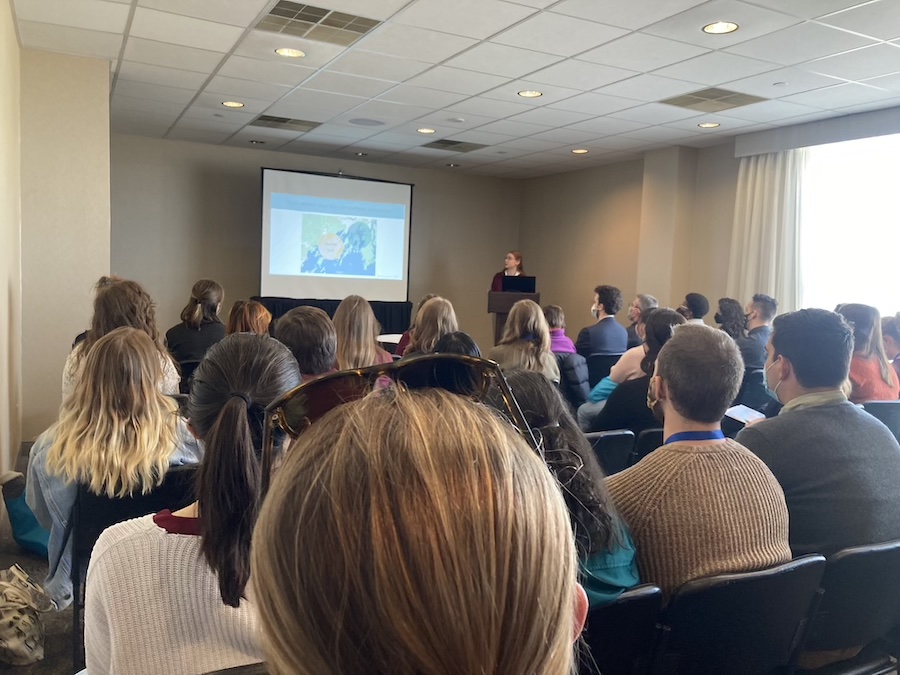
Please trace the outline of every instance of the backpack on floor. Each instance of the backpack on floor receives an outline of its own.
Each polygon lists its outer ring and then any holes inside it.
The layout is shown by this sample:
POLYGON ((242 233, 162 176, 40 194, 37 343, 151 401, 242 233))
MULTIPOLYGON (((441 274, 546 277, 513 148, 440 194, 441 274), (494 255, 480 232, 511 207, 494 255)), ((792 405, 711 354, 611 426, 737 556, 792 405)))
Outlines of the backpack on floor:
POLYGON ((15 665, 25 665, 44 659, 44 628, 39 612, 51 610, 52 602, 40 586, 33 582, 27 573, 17 564, 6 570, 0 570, 0 663, 15 665))

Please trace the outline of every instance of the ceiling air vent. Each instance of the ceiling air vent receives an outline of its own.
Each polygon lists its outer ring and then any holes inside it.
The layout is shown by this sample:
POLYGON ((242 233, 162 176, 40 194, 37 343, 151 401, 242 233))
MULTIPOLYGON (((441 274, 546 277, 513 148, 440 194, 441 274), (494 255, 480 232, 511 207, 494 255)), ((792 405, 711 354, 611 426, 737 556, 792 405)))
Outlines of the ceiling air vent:
POLYGON ((480 149, 487 147, 487 145, 460 141, 441 139, 426 144, 421 147, 432 149, 444 150, 452 152, 456 152, 465 153, 480 149))
POLYGON ((376 20, 286 0, 281 0, 255 27, 261 30, 344 46, 349 46, 381 23, 376 20))
POLYGON ((318 127, 322 123, 311 121, 287 118, 268 115, 261 115, 249 124, 255 126, 280 129, 299 132, 306 132, 318 127))
POLYGON ((706 113, 713 113, 769 100, 765 98, 717 88, 709 88, 659 101, 663 103, 706 113))

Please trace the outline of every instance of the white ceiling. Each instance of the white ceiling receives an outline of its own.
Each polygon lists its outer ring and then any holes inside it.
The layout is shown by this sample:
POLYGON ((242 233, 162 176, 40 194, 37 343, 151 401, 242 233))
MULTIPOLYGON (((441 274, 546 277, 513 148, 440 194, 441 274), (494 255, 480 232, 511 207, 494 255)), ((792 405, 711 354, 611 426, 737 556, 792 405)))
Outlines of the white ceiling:
POLYGON ((545 175, 637 157, 644 150, 671 145, 704 147, 741 133, 900 105, 900 0, 308 0, 312 5, 385 21, 349 48, 252 29, 278 0, 13 0, 22 46, 109 59, 111 67, 111 127, 114 132, 443 169, 517 178, 545 175), (657 101, 712 86, 773 99, 711 115, 662 104, 657 101), (304 134, 247 125, 261 113, 321 122, 321 126, 304 134), (441 138, 489 145, 468 154, 420 147, 441 138), (700 27, 719 19, 737 22, 741 29, 729 35, 706 35, 700 27), (289 60, 273 53, 279 47, 302 48, 307 57, 289 60), (382 126, 359 126, 351 122, 359 117, 382 121, 382 126), (516 94, 529 88, 543 92, 541 98, 525 99, 516 94), (226 99, 245 103, 239 111, 222 107, 226 99), (721 127, 702 131, 698 123, 716 121, 721 127), (427 136, 415 131, 425 125, 437 131, 427 136), (588 154, 572 155, 574 148, 588 148, 588 154))

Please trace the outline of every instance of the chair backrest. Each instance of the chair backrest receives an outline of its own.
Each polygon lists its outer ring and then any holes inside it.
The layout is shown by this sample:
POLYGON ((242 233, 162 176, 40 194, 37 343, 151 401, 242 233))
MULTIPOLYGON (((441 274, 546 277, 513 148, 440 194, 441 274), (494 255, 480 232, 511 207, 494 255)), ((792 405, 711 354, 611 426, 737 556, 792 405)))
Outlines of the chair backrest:
POLYGON ((610 675, 629 674, 642 670, 641 665, 647 666, 652 655, 656 624, 662 608, 663 597, 661 589, 648 583, 626 591, 611 604, 589 611, 583 636, 587 650, 581 656, 580 675, 610 675))
POLYGON ((624 429, 589 433, 585 434, 592 447, 597 458, 606 475, 611 475, 619 472, 627 468, 629 459, 634 448, 635 438, 632 431, 624 429))
POLYGON ((887 426, 899 442, 900 440, 900 400, 896 401, 875 401, 864 403, 863 408, 887 426))
POLYGON ((802 640, 809 614, 818 597, 817 592, 826 564, 824 556, 808 555, 769 569, 745 573, 716 575, 687 582, 676 590, 661 619, 662 634, 654 656, 654 666, 670 672, 689 673, 766 673, 777 668, 789 668, 802 640))
POLYGON ((843 649, 865 645, 883 636, 899 622, 900 614, 900 540, 886 543, 844 549, 829 557, 822 582, 824 595, 811 624, 804 649, 819 651, 843 649))
POLYGON ((179 368, 181 375, 180 386, 180 393, 185 394, 189 394, 190 390, 191 376, 201 362, 201 360, 186 360, 178 363, 179 368))
POLYGON ((634 449, 629 458, 628 466, 634 465, 663 444, 663 428, 643 429, 638 435, 635 444, 634 449))
POLYGON ((593 354, 587 357, 589 380, 589 385, 591 389, 596 386, 599 381, 608 376, 613 365, 618 361, 622 354, 607 355, 599 354, 593 354))

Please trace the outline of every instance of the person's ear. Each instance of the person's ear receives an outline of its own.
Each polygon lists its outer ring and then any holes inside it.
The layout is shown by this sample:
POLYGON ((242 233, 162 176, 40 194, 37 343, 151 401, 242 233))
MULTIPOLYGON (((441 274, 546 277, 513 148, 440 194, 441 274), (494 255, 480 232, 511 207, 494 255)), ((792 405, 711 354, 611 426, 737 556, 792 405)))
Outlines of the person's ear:
POLYGON ((784 355, 780 355, 780 365, 777 367, 779 371, 779 379, 783 380, 787 380, 791 376, 793 372, 793 366, 789 359, 787 359, 784 355))
POLYGON ((662 378, 657 375, 657 381, 656 396, 657 400, 662 401, 668 399, 667 384, 662 378))
POLYGON ((589 602, 585 590, 581 584, 576 584, 575 591, 573 625, 573 641, 577 641, 584 629, 585 624, 589 607, 589 602))

